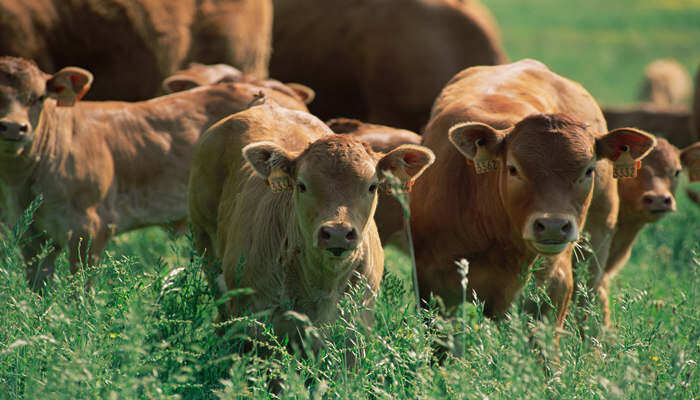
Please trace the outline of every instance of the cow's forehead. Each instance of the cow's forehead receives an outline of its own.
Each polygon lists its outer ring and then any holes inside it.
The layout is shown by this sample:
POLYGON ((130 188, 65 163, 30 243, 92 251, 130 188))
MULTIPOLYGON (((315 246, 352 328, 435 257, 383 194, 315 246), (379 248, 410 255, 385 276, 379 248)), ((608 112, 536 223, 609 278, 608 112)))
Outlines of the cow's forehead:
POLYGON ((508 157, 515 158, 520 166, 532 173, 541 172, 569 173, 576 174, 580 173, 580 169, 590 164, 595 158, 595 138, 586 125, 563 115, 547 115, 537 114, 518 122, 506 139, 506 144, 508 157))
POLYGON ((647 156, 642 160, 643 166, 650 167, 656 171, 662 173, 670 172, 672 170, 674 171, 681 168, 681 165, 679 151, 664 138, 657 138, 657 144, 647 156))
POLYGON ((315 174, 339 178, 344 176, 365 179, 374 175, 376 162, 374 154, 368 145, 350 136, 344 135, 333 135, 318 140, 310 145, 298 158, 300 173, 315 174))
POLYGON ((41 92, 45 89, 45 76, 34 63, 20 58, 8 57, 0 57, 0 87, 11 90, 19 94, 41 92))

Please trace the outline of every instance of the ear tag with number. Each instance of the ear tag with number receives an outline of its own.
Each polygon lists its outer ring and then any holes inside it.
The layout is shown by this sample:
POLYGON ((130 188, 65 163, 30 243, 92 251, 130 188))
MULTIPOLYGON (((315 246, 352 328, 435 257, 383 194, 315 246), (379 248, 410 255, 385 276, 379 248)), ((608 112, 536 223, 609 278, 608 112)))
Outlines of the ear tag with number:
POLYGON ((280 193, 291 190, 293 186, 291 179, 281 168, 277 167, 273 167, 268 177, 267 181, 273 193, 280 193))
POLYGON ((496 158, 486 147, 483 143, 483 139, 479 139, 475 142, 476 152, 473 162, 474 162, 476 173, 479 174, 485 173, 490 171, 494 171, 498 169, 498 163, 496 158))
POLYGON ((626 178, 632 178, 636 177, 638 168, 641 168, 641 160, 635 161, 630 154, 629 147, 625 145, 621 149, 621 153, 618 157, 614 162, 613 169, 613 177, 617 179, 626 178))

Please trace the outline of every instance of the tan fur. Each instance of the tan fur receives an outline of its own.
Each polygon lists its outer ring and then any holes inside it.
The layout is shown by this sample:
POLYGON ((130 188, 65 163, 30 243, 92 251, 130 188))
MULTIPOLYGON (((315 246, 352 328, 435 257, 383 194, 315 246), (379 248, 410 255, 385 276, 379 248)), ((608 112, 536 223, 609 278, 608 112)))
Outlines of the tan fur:
POLYGON ((0 0, 0 55, 11 55, 36 60, 42 70, 51 72, 64 65, 79 65, 91 70, 95 75, 95 84, 88 98, 102 100, 143 100, 157 95, 160 82, 189 60, 210 63, 225 62, 259 78, 266 78, 271 42, 272 4, 270 0, 0 0))
POLYGON ((685 68, 676 60, 670 58, 656 60, 648 64, 644 71, 644 79, 640 93, 640 101, 662 107, 687 106, 688 101, 692 93, 693 87, 692 78, 685 68))
MULTIPOLYGON (((641 141, 633 158, 643 157, 654 140, 640 132, 623 130, 608 133, 603 116, 594 99, 578 84, 555 74, 535 60, 524 60, 501 66, 468 68, 452 78, 435 102, 422 144, 435 151, 437 161, 415 185, 411 197, 412 225, 422 299, 428 299, 431 293, 441 296, 449 308, 461 302, 460 279, 453 261, 465 257, 470 263, 468 295, 474 290, 485 305, 487 315, 500 316, 505 312, 522 287, 522 275, 542 252, 532 237, 532 217, 538 215, 560 215, 570 219, 574 229, 579 230, 586 226, 599 257, 607 258, 606 241, 612 233, 617 214, 618 199, 610 163, 602 158, 615 157, 626 134, 641 141), (482 144, 488 152, 497 156, 497 170, 476 175, 471 159, 477 150, 467 138, 483 135, 482 144), (595 164, 595 179, 588 172, 595 164)), ((536 273, 536 284, 547 286, 561 325, 572 293, 573 283, 570 258, 572 249, 570 244, 554 255, 545 255, 545 269, 536 273)))
POLYGON ((317 93, 318 100, 310 106, 312 112, 325 120, 341 116, 408 129, 418 132, 427 121, 431 104, 445 83, 460 69, 474 65, 492 65, 507 61, 497 25, 486 9, 476 1, 440 0, 387 0, 383 1, 309 0, 274 0, 275 16, 273 28, 274 51, 271 57, 270 67, 271 75, 285 81, 301 82, 312 87, 317 93))
MULTIPOLYGON (((193 145, 203 131, 219 119, 245 108, 260 92, 269 93, 270 97, 281 96, 258 86, 241 83, 229 83, 198 89, 137 103, 113 102, 79 102, 73 107, 57 107, 54 99, 39 100, 50 76, 43 73, 32 62, 4 56, 0 61, 0 123, 26 123, 29 127, 25 142, 0 140, 0 186, 3 196, 0 211, 3 223, 14 224, 21 213, 36 196, 43 194, 44 202, 37 212, 30 234, 46 233, 24 248, 30 282, 36 288, 52 273, 54 252, 38 271, 31 260, 39 251, 43 241, 50 238, 58 249, 68 247, 73 273, 79 268, 78 245, 82 240, 84 251, 88 241, 92 241, 85 263, 96 264, 109 236, 140 227, 184 220, 187 216, 186 193, 187 176, 193 145)), ((295 104, 298 110, 307 110, 303 103, 287 99, 288 104, 295 104)))
POLYGON ((603 309, 604 325, 610 325, 610 312, 608 295, 610 282, 616 273, 626 264, 630 257, 633 244, 637 236, 646 225, 656 222, 669 213, 676 210, 674 195, 679 180, 678 176, 682 167, 679 150, 663 138, 658 138, 656 147, 642 161, 642 167, 635 179, 618 180, 618 189, 620 200, 620 210, 608 260, 603 273, 598 275, 592 286, 598 292, 603 309), (663 196, 668 200, 665 206, 645 202, 645 196, 663 196))
MULTIPOLYGON (((351 136, 334 134, 321 121, 309 114, 286 110, 265 102, 223 120, 204 133, 196 148, 190 177, 189 196, 190 214, 199 251, 221 261, 222 271, 215 270, 213 262, 208 264, 209 275, 224 274, 227 289, 249 287, 255 290, 253 295, 232 299, 228 312, 237 315, 246 311, 271 310, 270 320, 278 335, 298 340, 298 324, 285 318, 285 311, 291 310, 308 315, 313 323, 321 324, 335 318, 338 301, 346 290, 355 271, 366 279, 369 289, 366 300, 369 305, 380 284, 383 268, 383 252, 373 219, 377 196, 367 191, 370 184, 381 179, 380 166, 390 155, 375 154, 371 149, 351 136), (358 230, 359 244, 340 257, 333 257, 319 244, 318 229, 330 222, 348 224, 358 230), (293 181, 293 190, 274 194, 265 181, 273 168, 278 168, 293 181), (252 149, 282 149, 283 155, 267 150, 251 155, 252 149), (260 161, 255 157, 266 154, 272 161, 260 161)), ((429 152, 416 146, 420 154, 429 152)))

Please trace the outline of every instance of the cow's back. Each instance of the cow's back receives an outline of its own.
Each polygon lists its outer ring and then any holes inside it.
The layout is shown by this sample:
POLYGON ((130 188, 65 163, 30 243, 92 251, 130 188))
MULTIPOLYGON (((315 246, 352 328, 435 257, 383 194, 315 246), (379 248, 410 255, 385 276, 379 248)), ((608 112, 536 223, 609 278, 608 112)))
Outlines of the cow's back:
POLYGON ((476 2, 457 2, 449 0, 397 0, 377 2, 331 0, 321 2, 306 0, 276 0, 273 41, 275 50, 271 58, 270 68, 272 75, 284 81, 296 81, 307 84, 316 90, 318 100, 311 107, 313 112, 324 120, 344 115, 367 121, 405 128, 417 131, 427 122, 430 105, 449 78, 468 65, 491 65, 506 61, 497 28, 485 9, 476 2), (302 56, 305 63, 296 62, 302 56))

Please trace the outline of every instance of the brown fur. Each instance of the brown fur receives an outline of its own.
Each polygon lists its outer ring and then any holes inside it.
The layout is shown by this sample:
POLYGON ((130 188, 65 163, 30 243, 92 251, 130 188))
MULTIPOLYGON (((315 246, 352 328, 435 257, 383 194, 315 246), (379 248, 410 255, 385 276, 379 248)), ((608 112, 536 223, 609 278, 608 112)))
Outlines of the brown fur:
POLYGON ((310 103, 314 98, 315 94, 312 89, 303 85, 295 83, 285 83, 272 79, 259 79, 251 75, 243 73, 235 68, 225 64, 208 65, 196 63, 190 63, 188 67, 177 71, 172 75, 164 80, 162 85, 163 89, 166 93, 171 93, 189 89, 200 86, 210 85, 225 82, 244 82, 267 88, 281 93, 288 97, 297 98, 295 99, 306 104, 310 103))
POLYGON ((602 159, 617 156, 620 144, 628 144, 626 134, 641 142, 632 147, 633 158, 643 157, 654 139, 635 131, 620 130, 608 134, 602 114, 595 101, 580 85, 554 74, 538 61, 523 60, 516 63, 493 67, 472 67, 461 72, 450 81, 435 102, 423 144, 435 152, 437 161, 415 185, 411 197, 412 224, 421 295, 425 301, 431 293, 441 296, 449 309, 461 302, 460 278, 453 261, 465 257, 470 263, 468 295, 475 290, 488 315, 499 316, 505 312, 523 285, 521 274, 529 269, 539 254, 545 257, 544 269, 535 274, 537 285, 547 285, 561 325, 572 293, 571 244, 564 243, 576 239, 578 232, 586 223, 599 256, 606 257, 605 238, 611 234, 617 214, 618 200, 609 162, 602 159), (563 218, 571 223, 564 242, 550 247, 540 244, 532 219, 539 215, 563 218), (473 160, 477 143, 496 156, 498 170, 476 175, 473 160))
POLYGON ((43 71, 54 71, 63 65, 80 65, 95 73, 95 82, 90 99, 143 100, 157 95, 160 82, 189 60, 207 63, 225 62, 259 78, 266 78, 271 43, 272 5, 269 0, 24 0, 0 0, 0 55, 10 55, 36 60, 43 71))
POLYGON ((700 140, 700 67, 699 65, 695 80, 693 103, 692 108, 692 125, 693 129, 691 135, 694 135, 693 140, 700 140))
MULTIPOLYGON (((135 103, 113 102, 78 102, 72 107, 57 107, 54 99, 41 100, 40 96, 46 94, 47 80, 52 77, 43 73, 32 62, 4 56, 0 61, 0 124, 23 123, 29 125, 25 141, 14 141, 8 129, 0 133, 0 191, 3 196, 0 211, 3 223, 14 224, 20 214, 40 193, 45 200, 35 216, 30 235, 45 233, 24 248, 25 260, 29 264, 28 277, 35 288, 53 271, 53 260, 58 252, 53 252, 40 268, 31 261, 46 239, 52 239, 57 250, 68 246, 72 272, 78 269, 78 244, 82 240, 84 250, 88 241, 92 241, 85 263, 95 264, 111 235, 145 226, 180 221, 187 216, 185 191, 192 148, 200 133, 219 119, 245 108, 261 91, 276 99, 282 95, 257 86, 240 83, 228 83, 161 97, 148 101, 135 103)), ((288 99, 286 104, 296 104, 295 108, 306 111, 305 104, 288 99)))
POLYGON ((285 81, 301 82, 314 88, 319 100, 310 106, 312 112, 325 120, 341 116, 408 129, 418 132, 429 118, 430 106, 442 87, 460 69, 474 65, 491 65, 505 62, 506 58, 496 23, 485 8, 476 1, 434 0, 349 1, 343 0, 274 0, 275 12, 273 40, 274 51, 270 63, 271 75, 285 81))
MULTIPOLYGON (((225 313, 239 314, 245 311, 271 310, 270 319, 278 335, 298 339, 298 323, 286 318, 285 311, 290 310, 308 315, 311 322, 321 324, 335 318, 338 302, 351 281, 353 272, 359 273, 369 286, 367 301, 370 305, 379 286, 383 269, 383 252, 373 219, 377 199, 376 192, 367 191, 369 186, 381 179, 382 165, 393 156, 377 154, 352 136, 335 135, 318 119, 307 113, 286 110, 267 103, 241 112, 219 122, 204 134, 196 148, 190 177, 189 196, 190 214, 199 251, 221 261, 222 271, 213 270, 214 263, 208 263, 209 275, 223 274, 226 289, 249 287, 255 290, 253 295, 233 299, 225 313), (357 245, 346 248, 343 256, 332 256, 322 244, 318 231, 329 224, 345 224, 357 230, 357 245), (291 181, 290 190, 275 194, 266 183, 275 167, 291 181)), ((407 148, 416 154, 429 154, 428 150, 416 146, 407 148)))
POLYGON ((678 176, 683 166, 690 167, 690 165, 682 165, 679 150, 663 138, 658 138, 656 147, 642 160, 642 167, 635 179, 618 180, 618 189, 620 200, 620 209, 615 233, 613 237, 608 260, 604 272, 592 271, 595 275, 593 288, 597 289, 603 309, 604 325, 610 325, 610 313, 608 295, 611 278, 629 261, 633 244, 637 236, 646 225, 657 221, 667 214, 676 210, 676 205, 674 195, 678 182, 678 176))
POLYGON ((692 78, 685 68, 676 60, 671 58, 655 60, 647 65, 644 71, 644 78, 640 94, 640 101, 661 107, 670 107, 687 106, 688 102, 692 93, 693 88, 692 78))

